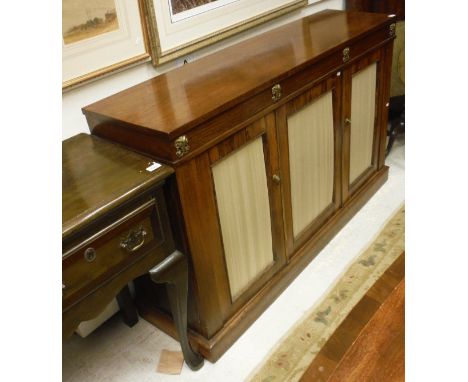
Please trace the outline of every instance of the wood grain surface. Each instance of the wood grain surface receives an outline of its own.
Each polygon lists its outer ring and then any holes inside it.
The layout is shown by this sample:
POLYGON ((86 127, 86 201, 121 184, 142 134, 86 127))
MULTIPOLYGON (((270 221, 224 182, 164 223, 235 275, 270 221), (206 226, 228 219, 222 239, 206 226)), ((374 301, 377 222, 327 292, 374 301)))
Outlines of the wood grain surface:
POLYGON ((172 168, 164 165, 152 172, 145 170, 153 161, 148 157, 123 148, 117 145, 97 137, 82 133, 63 141, 62 148, 62 237, 67 236, 128 200, 142 193, 174 172, 172 168))
POLYGON ((328 382, 340 382, 344 381, 355 382, 368 381, 397 382, 404 381, 404 300, 405 281, 402 280, 367 324, 356 340, 340 362, 330 377, 328 382))
MULTIPOLYGON (((130 129, 173 138, 185 133, 196 125, 226 110, 302 69, 304 65, 313 63, 337 51, 341 60, 340 46, 370 34, 390 22, 386 15, 366 13, 349 13, 333 10, 326 10, 280 27, 227 48, 132 87, 84 108, 85 115, 107 116, 130 129)), ((95 123, 92 118, 88 120, 93 128, 95 123)))

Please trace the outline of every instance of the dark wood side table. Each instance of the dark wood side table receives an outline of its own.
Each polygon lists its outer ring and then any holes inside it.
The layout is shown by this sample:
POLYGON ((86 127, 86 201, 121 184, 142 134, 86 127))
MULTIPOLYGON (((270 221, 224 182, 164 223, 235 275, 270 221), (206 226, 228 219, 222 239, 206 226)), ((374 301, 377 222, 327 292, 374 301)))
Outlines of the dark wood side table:
POLYGON ((203 358, 191 349, 187 336, 187 302, 188 266, 186 256, 176 250, 167 211, 163 188, 165 181, 173 172, 172 168, 154 163, 151 159, 94 136, 80 134, 63 142, 62 151, 62 333, 64 339, 72 334, 80 322, 96 317, 116 295, 125 322, 132 327, 138 320, 138 315, 129 293, 127 284, 137 277, 148 273, 155 283, 166 283, 172 311, 185 360, 191 369, 198 370, 203 364, 203 358))

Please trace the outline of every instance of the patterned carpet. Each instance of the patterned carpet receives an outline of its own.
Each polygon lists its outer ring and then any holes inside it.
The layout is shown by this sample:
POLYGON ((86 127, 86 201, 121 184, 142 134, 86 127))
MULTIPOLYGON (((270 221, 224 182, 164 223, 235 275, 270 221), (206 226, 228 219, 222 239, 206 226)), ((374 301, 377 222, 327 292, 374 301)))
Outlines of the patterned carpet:
POLYGON ((405 224, 405 210, 403 205, 400 210, 391 218, 369 247, 355 259, 344 273, 317 304, 309 310, 299 322, 284 336, 267 357, 251 374, 248 381, 255 382, 298 381, 319 351, 340 324, 373 284, 378 280, 385 271, 404 250, 405 224))

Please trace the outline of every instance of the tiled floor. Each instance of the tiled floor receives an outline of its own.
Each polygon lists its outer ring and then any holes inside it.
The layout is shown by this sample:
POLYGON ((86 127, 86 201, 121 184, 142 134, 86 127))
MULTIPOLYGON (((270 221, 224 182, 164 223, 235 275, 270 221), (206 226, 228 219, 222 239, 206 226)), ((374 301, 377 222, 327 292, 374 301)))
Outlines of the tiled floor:
POLYGON ((143 320, 131 329, 125 326, 117 315, 113 317, 85 339, 75 336, 63 345, 63 382, 87 382, 108 381, 124 382, 175 381, 224 381, 243 381, 282 336, 326 291, 336 278, 345 270, 348 263, 362 251, 404 201, 404 179, 405 169, 404 138, 398 138, 386 162, 390 167, 389 179, 385 184, 327 246, 321 252, 284 292, 225 354, 215 365, 207 362, 201 370, 193 373, 185 364, 179 377, 159 374, 155 372, 161 349, 176 350, 181 348, 178 343, 143 320))

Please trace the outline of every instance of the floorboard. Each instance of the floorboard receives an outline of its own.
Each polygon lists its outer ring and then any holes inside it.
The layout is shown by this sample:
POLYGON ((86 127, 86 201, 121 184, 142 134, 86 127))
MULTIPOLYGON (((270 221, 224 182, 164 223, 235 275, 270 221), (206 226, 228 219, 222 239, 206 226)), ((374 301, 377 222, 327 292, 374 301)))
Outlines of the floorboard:
POLYGON ((325 381, 332 382, 376 381, 381 382, 392 381, 404 381, 404 252, 369 290, 329 339, 307 369, 301 380, 317 382, 325 381))

